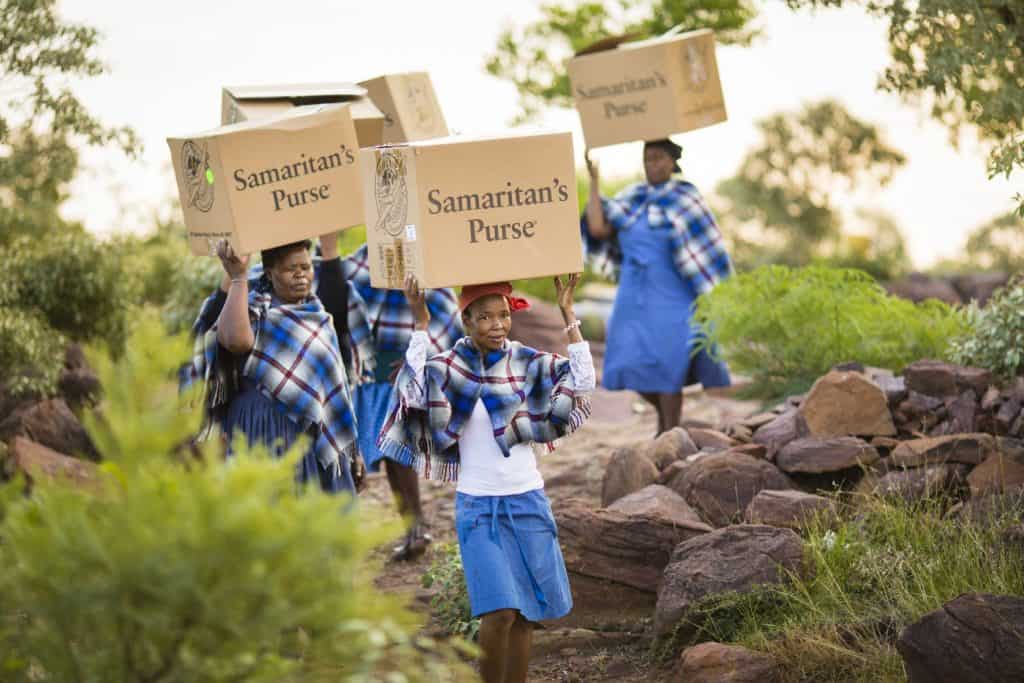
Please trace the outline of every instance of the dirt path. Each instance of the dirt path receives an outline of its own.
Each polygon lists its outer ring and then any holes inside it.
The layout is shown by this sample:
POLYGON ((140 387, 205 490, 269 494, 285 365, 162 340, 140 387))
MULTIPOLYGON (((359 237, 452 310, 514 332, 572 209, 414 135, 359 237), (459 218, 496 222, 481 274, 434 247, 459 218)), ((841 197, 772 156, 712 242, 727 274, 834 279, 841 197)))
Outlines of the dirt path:
MULTIPOLYGON (((573 575, 571 579, 577 608, 572 615, 536 633, 529 681, 541 683, 580 681, 654 682, 669 680, 672 666, 650 662, 648 631, 654 596, 573 575)), ((656 424, 652 412, 636 412, 642 402, 631 392, 612 393, 598 390, 593 397, 593 418, 557 452, 539 461, 547 493, 555 509, 568 498, 580 498, 599 508, 601 481, 606 464, 615 448, 651 438, 656 424)), ((417 562, 392 565, 377 584, 391 592, 408 594, 415 609, 429 614, 432 591, 422 587, 421 576, 431 563, 433 551, 417 562)), ((454 542, 454 487, 422 481, 423 502, 435 543, 454 542)), ((758 405, 700 393, 686 397, 685 418, 714 425, 755 412, 758 405)), ((372 475, 369 488, 363 496, 367 508, 391 519, 395 517, 388 487, 383 474, 372 475)), ((385 548, 379 551, 382 560, 390 550, 385 548)))

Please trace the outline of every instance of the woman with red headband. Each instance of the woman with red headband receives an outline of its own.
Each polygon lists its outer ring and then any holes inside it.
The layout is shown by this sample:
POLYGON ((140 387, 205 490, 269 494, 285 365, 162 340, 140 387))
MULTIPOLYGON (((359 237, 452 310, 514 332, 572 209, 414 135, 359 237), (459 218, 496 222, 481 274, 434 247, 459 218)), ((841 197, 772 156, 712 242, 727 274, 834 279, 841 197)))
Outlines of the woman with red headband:
POLYGON ((526 301, 513 297, 508 282, 464 287, 459 298, 465 336, 450 350, 426 359, 429 314, 423 293, 413 276, 407 280, 405 292, 415 316, 416 326, 378 444, 385 456, 417 469, 429 478, 456 482, 456 528, 473 616, 481 618, 479 640, 483 655, 481 673, 485 683, 525 682, 534 622, 559 618, 572 610, 571 596, 554 520, 532 446, 553 450, 556 441, 578 429, 589 414, 589 394, 596 380, 588 343, 582 339, 572 306, 578 275, 572 275, 554 280, 569 343, 568 360, 509 340, 513 312, 529 307, 526 301))

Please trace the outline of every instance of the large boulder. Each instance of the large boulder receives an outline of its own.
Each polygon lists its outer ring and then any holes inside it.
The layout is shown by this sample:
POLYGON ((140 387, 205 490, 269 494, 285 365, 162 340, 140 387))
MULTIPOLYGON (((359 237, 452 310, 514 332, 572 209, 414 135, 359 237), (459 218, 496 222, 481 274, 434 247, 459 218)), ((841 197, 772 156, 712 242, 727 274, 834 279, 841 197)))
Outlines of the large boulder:
POLYGON ((897 434, 889 409, 888 397, 880 387, 862 373, 833 371, 818 379, 800 409, 811 436, 851 436, 855 435, 874 436, 889 436, 897 434))
POLYGON ((670 487, 685 498, 690 505, 697 510, 701 517, 716 527, 724 526, 738 520, 756 494, 763 490, 782 490, 795 488, 793 483, 771 463, 744 454, 726 452, 709 454, 693 462, 670 482, 670 487))
POLYGON ((835 437, 831 438, 810 437, 792 441, 777 454, 775 462, 780 469, 788 473, 816 474, 838 472, 855 467, 866 467, 878 461, 879 455, 875 448, 863 440, 853 437, 835 437))
POLYGON ((1015 449, 1012 451, 995 453, 973 469, 967 478, 972 497, 993 493, 999 493, 1024 487, 1024 449, 1015 449))
MULTIPOLYGON (((711 531, 711 527, 697 520, 690 521, 684 512, 665 513, 663 509, 650 512, 627 513, 609 509, 592 510, 583 500, 572 499, 556 508, 556 518, 559 529, 559 538, 567 568, 572 572, 595 578, 609 580, 651 593, 656 591, 664 568, 668 562, 673 549, 684 541, 711 531)), ((636 509, 644 507, 631 501, 624 507, 636 509)))
POLYGON ((686 430, 680 427, 676 427, 661 434, 646 445, 643 451, 644 455, 655 464, 659 470, 663 470, 672 463, 695 453, 700 450, 686 430))
POLYGON ((963 302, 959 294, 952 284, 945 280, 924 274, 915 272, 899 280, 893 281, 885 284, 885 288, 890 294, 916 302, 920 302, 929 299, 935 299, 951 304, 959 304, 963 302))
POLYGON ((707 642, 686 649, 681 655, 678 670, 678 676, 675 680, 679 683, 774 683, 779 680, 777 664, 771 655, 742 647, 714 642, 707 642))
POLYGON ((97 462, 100 458, 100 454, 86 431, 64 400, 53 399, 20 407, 0 422, 0 440, 9 440, 19 435, 60 453, 75 457, 83 457, 97 462))
POLYGON ((903 659, 909 683, 1018 683, 1024 680, 1024 597, 972 593, 962 595, 903 629, 895 646, 903 659))
POLYGON ((768 459, 773 459, 779 450, 791 441, 808 435, 808 428, 799 410, 791 409, 760 428, 753 434, 753 441, 766 447, 768 459))
POLYGON ((602 483, 601 504, 605 507, 620 498, 641 489, 650 484, 654 483, 658 476, 659 471, 657 466, 648 458, 642 448, 620 448, 614 452, 606 467, 602 483))
POLYGON ((685 641, 700 627, 690 609, 706 598, 727 592, 746 593, 759 586, 782 583, 789 572, 799 572, 803 559, 803 545, 799 536, 791 530, 759 525, 735 525, 690 539, 676 547, 665 570, 658 594, 654 625, 656 635, 664 636, 678 629, 677 635, 685 641))
POLYGON ((758 493, 747 508, 745 514, 745 520, 751 524, 763 524, 771 526, 795 529, 801 529, 810 521, 820 515, 834 517, 836 513, 836 505, 833 499, 803 492, 791 490, 777 491, 766 490, 758 493))
POLYGON ((13 469, 25 475, 31 484, 42 479, 57 479, 70 482, 81 488, 90 489, 97 489, 99 485, 99 474, 96 463, 66 456, 42 445, 21 437, 15 437, 11 445, 9 456, 13 469))
POLYGON ((609 506, 608 510, 631 516, 645 516, 666 524, 674 524, 685 527, 696 526, 702 528, 706 525, 700 517, 678 493, 663 485, 653 484, 619 499, 609 506))
POLYGON ((998 450, 995 438, 990 435, 981 433, 955 434, 943 436, 915 439, 902 442, 893 451, 890 457, 894 465, 901 467, 916 467, 926 464, 937 464, 952 462, 973 465, 981 464, 998 450))
POLYGON ((935 397, 955 396, 969 389, 979 396, 984 395, 991 383, 991 373, 984 369, 960 366, 936 360, 926 359, 909 364, 903 371, 907 389, 935 397))

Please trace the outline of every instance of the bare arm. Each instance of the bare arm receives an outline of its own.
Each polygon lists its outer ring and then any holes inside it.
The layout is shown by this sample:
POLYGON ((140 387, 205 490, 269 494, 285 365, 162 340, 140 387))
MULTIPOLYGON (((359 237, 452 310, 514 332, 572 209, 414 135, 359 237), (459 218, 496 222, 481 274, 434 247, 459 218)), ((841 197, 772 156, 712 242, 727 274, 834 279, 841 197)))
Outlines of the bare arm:
POLYGON ((605 219, 600 193, 599 182, 599 170, 597 164, 590 158, 588 149, 585 156, 590 178, 590 190, 586 210, 587 226, 590 236, 597 240, 605 240, 612 237, 613 232, 611 227, 605 219))
POLYGON ((253 348, 255 341, 249 318, 248 305, 248 256, 237 256, 227 240, 221 240, 217 247, 217 251, 229 280, 227 299, 217 321, 217 334, 218 342, 232 353, 239 354, 248 353, 253 348))
POLYGON ((580 274, 569 274, 563 282, 562 276, 555 276, 554 281, 558 303, 566 328, 569 343, 578 343, 584 341, 573 308, 574 298, 574 291, 579 281, 580 274))

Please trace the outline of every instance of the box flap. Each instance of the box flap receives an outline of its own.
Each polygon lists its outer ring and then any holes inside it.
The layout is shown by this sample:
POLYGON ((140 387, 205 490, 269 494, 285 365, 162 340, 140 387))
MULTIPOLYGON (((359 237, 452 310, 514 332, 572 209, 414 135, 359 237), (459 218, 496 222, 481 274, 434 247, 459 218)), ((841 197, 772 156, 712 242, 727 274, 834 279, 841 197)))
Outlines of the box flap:
POLYGON ((289 100, 313 98, 320 99, 337 98, 337 101, 360 98, 367 95, 366 89, 354 83, 339 82, 337 83, 303 84, 280 84, 245 86, 225 86, 224 90, 230 94, 236 101, 270 99, 285 99, 289 100))
POLYGON ((307 116, 323 112, 328 112, 350 106, 344 103, 326 103, 293 107, 285 112, 271 117, 244 121, 214 128, 188 135, 170 136, 169 140, 177 139, 179 140, 201 138, 229 134, 257 128, 285 130, 299 130, 307 127, 312 124, 301 119, 307 116), (292 119, 300 119, 296 122, 292 119))
POLYGON ((637 38, 642 34, 636 33, 629 33, 616 36, 610 36, 597 41, 580 50, 575 53, 576 57, 618 48, 623 43, 637 38))
POLYGON ((507 130, 497 131, 493 133, 466 135, 455 135, 405 142, 381 146, 408 147, 418 148, 452 144, 469 143, 496 140, 503 140, 511 138, 528 138, 553 135, 572 134, 568 129, 553 129, 534 127, 526 127, 507 130))
POLYGON ((678 32, 671 30, 662 35, 621 45, 619 49, 632 49, 648 47, 649 46, 673 41, 693 38, 707 34, 713 34, 712 29, 698 29, 693 31, 683 32, 678 32))

